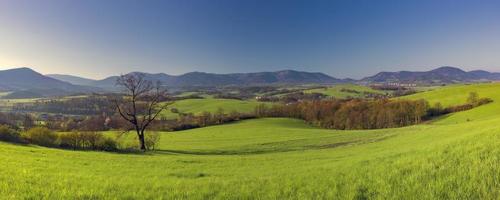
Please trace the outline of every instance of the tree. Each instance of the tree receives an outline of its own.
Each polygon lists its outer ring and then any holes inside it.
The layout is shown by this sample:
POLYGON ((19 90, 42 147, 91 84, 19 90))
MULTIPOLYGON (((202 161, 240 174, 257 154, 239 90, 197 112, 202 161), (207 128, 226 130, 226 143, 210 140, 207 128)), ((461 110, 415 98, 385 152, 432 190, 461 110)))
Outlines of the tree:
POLYGON ((156 145, 159 143, 161 134, 158 132, 152 132, 147 135, 146 136, 145 140, 147 148, 153 150, 155 150, 156 145))
POLYGON ((25 130, 27 130, 33 127, 35 126, 33 125, 35 125, 33 120, 31 116, 29 114, 25 114, 23 120, 23 126, 25 130))
POLYGON ((470 92, 467 100, 467 103, 472 105, 475 106, 476 106, 477 103, 479 99, 478 96, 477 92, 470 92))
POLYGON ((135 129, 140 145, 141 150, 146 151, 147 149, 145 141, 145 131, 148 127, 164 109, 165 109, 173 102, 161 102, 167 98, 167 93, 166 89, 162 87, 160 82, 153 83, 152 81, 145 79, 143 74, 137 73, 130 73, 132 74, 122 75, 117 79, 117 85, 122 87, 124 90, 124 95, 114 101, 117 110, 121 117, 131 124, 133 129, 135 129))

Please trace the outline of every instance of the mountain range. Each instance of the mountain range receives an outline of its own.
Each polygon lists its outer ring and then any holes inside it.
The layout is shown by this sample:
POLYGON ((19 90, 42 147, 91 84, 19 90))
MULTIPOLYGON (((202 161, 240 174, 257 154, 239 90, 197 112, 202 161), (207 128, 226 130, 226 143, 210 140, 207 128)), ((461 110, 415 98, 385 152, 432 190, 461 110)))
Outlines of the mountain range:
POLYGON ((373 76, 367 77, 360 80, 361 82, 368 83, 386 83, 390 82, 401 83, 411 83, 428 85, 457 83, 468 82, 489 81, 500 80, 500 73, 495 73, 479 70, 471 71, 467 72, 455 67, 445 66, 433 70, 417 72, 413 71, 385 72, 381 72, 373 76))
MULTIPOLYGON (((192 72, 180 75, 170 75, 162 73, 155 74, 140 72, 132 72, 130 73, 141 74, 148 80, 155 81, 160 81, 165 85, 172 88, 200 86, 227 86, 231 85, 238 86, 261 85, 280 84, 284 85, 305 84, 327 84, 350 83, 361 83, 365 84, 376 83, 389 83, 393 82, 402 83, 413 83, 425 85, 446 84, 466 82, 491 81, 500 80, 500 73, 494 73, 481 70, 471 71, 467 72, 455 67, 442 67, 428 71, 419 71, 381 72, 375 75, 358 80, 348 79, 340 79, 332 77, 323 73, 304 72, 291 70, 285 70, 273 72, 240 73, 224 74, 219 74, 200 72, 192 72)), ((116 81, 119 76, 111 76, 101 80, 94 80, 71 75, 53 74, 43 75, 29 68, 17 68, 13 69, 5 70, 0 71, 0 91, 7 91, 11 92, 6 98, 25 98, 54 96, 81 93, 116 91, 116 81)))
MULTIPOLYGON (((139 72, 131 72, 137 74, 142 74, 147 80, 158 81, 170 87, 215 86, 224 86, 233 85, 237 86, 246 85, 257 85, 280 84, 309 84, 313 83, 318 84, 333 84, 337 83, 348 82, 348 80, 334 78, 322 73, 303 72, 291 70, 282 70, 284 71, 269 72, 247 73, 219 74, 200 72, 192 72, 176 76, 166 74, 162 73, 154 74, 139 72)), ((118 76, 114 76, 96 81, 89 85, 107 89, 114 88, 118 76)))

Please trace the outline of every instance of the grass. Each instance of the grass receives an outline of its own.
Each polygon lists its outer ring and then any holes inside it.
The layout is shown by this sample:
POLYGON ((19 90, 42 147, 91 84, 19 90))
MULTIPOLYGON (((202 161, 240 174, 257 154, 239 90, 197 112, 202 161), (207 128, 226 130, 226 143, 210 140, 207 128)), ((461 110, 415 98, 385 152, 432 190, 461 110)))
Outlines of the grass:
POLYGON ((188 113, 199 114, 205 111, 213 113, 217 112, 218 108, 222 108, 226 114, 233 111, 237 111, 243 113, 248 113, 253 112, 255 107, 262 103, 253 100, 249 101, 230 99, 222 99, 206 98, 204 99, 189 99, 181 100, 177 101, 173 104, 163 113, 163 117, 174 118, 178 116, 176 113, 172 113, 170 109, 173 108, 179 109, 178 110, 183 113, 188 113))
POLYGON ((163 134, 159 150, 144 155, 72 151, 0 143, 0 196, 7 199, 496 199, 500 198, 500 117, 500 84, 450 86, 406 97, 414 99, 423 98, 433 102, 443 99, 443 104, 448 105, 463 103, 469 91, 476 91, 480 96, 493 98, 494 102, 468 111, 453 114, 426 124, 394 129, 351 131, 327 130, 311 127, 299 120, 278 118, 250 120, 237 123, 163 134))
POLYGON ((363 91, 364 92, 380 94, 385 94, 386 92, 385 91, 375 90, 369 87, 360 85, 350 84, 339 84, 341 85, 336 85, 325 88, 304 90, 306 91, 303 92, 308 93, 320 93, 324 94, 328 96, 339 98, 358 97, 364 97, 363 91), (353 90, 360 92, 361 93, 354 93, 343 91, 342 90, 342 89, 346 89, 353 90))

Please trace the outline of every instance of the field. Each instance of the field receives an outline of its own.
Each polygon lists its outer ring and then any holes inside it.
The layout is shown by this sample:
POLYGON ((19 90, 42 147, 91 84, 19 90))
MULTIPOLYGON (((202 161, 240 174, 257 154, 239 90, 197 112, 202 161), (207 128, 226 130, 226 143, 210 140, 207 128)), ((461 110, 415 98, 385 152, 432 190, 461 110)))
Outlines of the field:
POLYGON ((222 99, 207 98, 203 99, 190 99, 180 100, 169 106, 167 110, 163 113, 163 117, 174 118, 179 115, 171 112, 170 108, 176 108, 180 112, 184 113, 188 113, 199 114, 205 111, 213 113, 217 112, 219 108, 223 109, 225 113, 236 111, 243 113, 248 113, 253 112, 255 107, 262 103, 252 100, 248 101, 232 99, 222 99))
POLYGON ((346 131, 328 130, 312 127, 299 120, 278 118, 249 120, 236 123, 163 134, 158 150, 145 155, 72 151, 0 143, 0 196, 7 199, 229 199, 500 199, 500 91, 500 84, 479 84, 450 86, 405 97, 411 99, 426 99, 433 103, 440 102, 444 105, 454 105, 464 103, 469 92, 474 91, 481 97, 491 97, 495 102, 470 110, 445 116, 428 123, 403 128, 357 131, 346 131))
POLYGON ((364 96, 363 92, 379 94, 383 94, 387 93, 385 91, 375 90, 371 88, 365 86, 350 84, 339 84, 341 85, 336 85, 325 88, 304 90, 306 91, 303 92, 308 93, 320 93, 324 94, 328 96, 339 98, 356 97, 362 97, 364 96), (344 91, 341 90, 343 89, 351 90, 356 91, 360 93, 355 93, 344 91))

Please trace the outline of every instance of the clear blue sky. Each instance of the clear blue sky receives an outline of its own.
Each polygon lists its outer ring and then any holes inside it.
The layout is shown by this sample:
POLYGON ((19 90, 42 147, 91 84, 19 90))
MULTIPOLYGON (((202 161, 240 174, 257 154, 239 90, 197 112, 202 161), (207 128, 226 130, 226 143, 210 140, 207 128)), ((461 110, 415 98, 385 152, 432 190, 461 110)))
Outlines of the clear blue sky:
POLYGON ((97 78, 133 71, 158 72, 177 74, 193 71, 221 73, 267 71, 286 69, 323 72, 336 77, 350 77, 357 78, 381 71, 412 70, 425 70, 444 65, 457 66, 467 70, 482 69, 500 72, 500 1, 396 0, 392 1, 374 0, 359 1, 355 0, 336 1, 248 0, 166 0, 162 1, 88 0, 73 1, 63 0, 0 0, 0 69, 27 66, 43 73, 61 73, 97 78))

